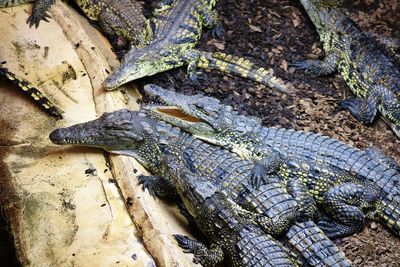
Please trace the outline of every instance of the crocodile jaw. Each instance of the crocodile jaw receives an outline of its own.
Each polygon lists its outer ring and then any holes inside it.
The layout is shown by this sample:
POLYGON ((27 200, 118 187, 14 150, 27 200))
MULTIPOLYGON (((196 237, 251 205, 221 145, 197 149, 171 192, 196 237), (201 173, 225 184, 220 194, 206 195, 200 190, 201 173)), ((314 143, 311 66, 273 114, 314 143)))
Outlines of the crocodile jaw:
POLYGON ((112 90, 124 84, 144 77, 153 75, 159 72, 157 69, 153 68, 149 62, 143 64, 134 62, 128 60, 122 63, 120 67, 113 72, 109 77, 107 77, 103 83, 103 87, 107 90, 112 90))
POLYGON ((56 129, 50 133, 49 138, 53 143, 61 145, 74 145, 95 147, 102 148, 108 151, 117 151, 126 150, 143 140, 143 138, 139 132, 135 131, 135 121, 131 121, 131 120, 135 113, 132 112, 126 109, 122 109, 111 113, 105 113, 97 119, 90 121, 73 125, 65 128, 56 129))
POLYGON ((79 127, 79 125, 75 125, 70 127, 56 129, 50 133, 49 138, 54 144, 63 145, 83 146, 101 148, 114 153, 121 154, 125 154, 120 151, 124 151, 127 149, 122 144, 122 138, 118 141, 112 139, 112 137, 100 134, 94 129, 79 127))

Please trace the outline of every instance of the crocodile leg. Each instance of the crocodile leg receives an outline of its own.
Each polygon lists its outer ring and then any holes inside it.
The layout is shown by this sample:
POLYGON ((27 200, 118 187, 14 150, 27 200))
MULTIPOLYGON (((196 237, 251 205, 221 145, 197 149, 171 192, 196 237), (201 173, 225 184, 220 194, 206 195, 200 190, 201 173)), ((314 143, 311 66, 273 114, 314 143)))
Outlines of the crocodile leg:
POLYGON ((330 52, 326 54, 325 58, 322 60, 311 59, 307 60, 299 61, 292 62, 290 65, 295 67, 298 69, 302 69, 306 70, 306 71, 318 76, 326 75, 332 73, 337 69, 337 65, 339 60, 339 57, 337 53, 333 50, 330 51, 330 52))
POLYGON ((369 124, 373 121, 376 116, 377 110, 378 100, 380 100, 380 92, 377 90, 373 90, 364 98, 357 97, 357 98, 348 99, 344 100, 339 103, 339 107, 345 109, 349 110, 352 115, 359 121, 365 124, 369 124))
POLYGON ((300 216, 297 204, 291 196, 287 194, 283 195, 282 192, 282 185, 280 180, 278 181, 269 181, 268 184, 264 184, 257 188, 245 188, 237 197, 235 201, 237 203, 247 212, 254 213, 248 217, 254 216, 251 218, 257 222, 264 231, 272 235, 277 236, 281 234, 289 228, 293 222, 295 222, 300 216), (268 202, 268 206, 263 204, 268 202))
POLYGON ((186 236, 176 234, 174 236, 179 245, 184 251, 186 253, 193 253, 194 257, 193 262, 195 263, 199 263, 204 266, 214 266, 220 263, 224 260, 224 254, 222 248, 215 244, 212 244, 209 250, 203 243, 192 239, 186 236))
POLYGON ((28 19, 29 26, 32 27, 34 24, 36 28, 38 27, 41 20, 48 22, 48 18, 51 16, 46 13, 55 2, 55 0, 37 0, 34 5, 33 7, 31 16, 28 19))
POLYGON ((365 222, 365 215, 362 209, 365 208, 372 208, 378 199, 378 193, 376 192, 370 187, 349 182, 336 186, 325 194, 323 206, 332 219, 323 220, 318 223, 318 226, 331 238, 335 238, 349 235, 357 232, 361 230, 365 222))
POLYGON ((103 10, 105 11, 100 12, 99 19, 98 21, 101 29, 110 41, 113 47, 117 49, 116 53, 120 59, 121 59, 126 52, 127 51, 123 48, 126 48, 127 44, 126 40, 123 40, 123 44, 120 43, 121 37, 124 38, 122 34, 122 30, 116 26, 120 24, 119 18, 110 12, 107 11, 107 10, 103 10))
POLYGON ((202 8, 200 11, 200 15, 202 16, 203 22, 204 25, 209 28, 212 28, 212 35, 213 37, 222 38, 223 35, 225 31, 218 16, 218 12, 215 10, 211 10, 206 6, 202 6, 202 8))
POLYGON ((200 51, 192 49, 187 51, 186 51, 184 59, 188 62, 187 72, 189 76, 189 77, 196 86, 201 87, 200 81, 206 79, 206 75, 203 73, 197 71, 197 67, 199 66, 200 58, 200 51))
POLYGON ((393 100, 397 99, 397 97, 393 92, 381 85, 377 85, 370 89, 368 95, 364 98, 359 98, 344 100, 338 105, 349 110, 355 118, 363 123, 368 124, 372 122, 376 115, 378 109, 378 105, 382 106, 385 117, 389 119, 393 124, 400 126, 400 104, 393 100))
POLYGON ((315 200, 309 192, 308 189, 304 183, 301 179, 301 178, 296 177, 289 180, 288 182, 287 189, 288 187, 288 192, 296 201, 298 203, 299 211, 298 211, 301 215, 301 216, 309 219, 313 219, 314 218, 317 211, 317 208, 315 200))
POLYGON ((16 6, 21 4, 31 2, 35 2, 32 10, 32 14, 29 17, 27 21, 27 22, 31 28, 34 24, 36 28, 38 27, 41 20, 48 22, 48 18, 50 18, 50 17, 47 13, 47 12, 51 6, 55 3, 55 0, 36 0, 38 1, 30 0, 19 0, 15 1, 9 0, 4 0, 0 1, 0 8, 16 6))
POLYGON ((275 172, 279 167, 283 160, 282 159, 279 154, 280 153, 272 153, 271 155, 256 162, 252 171, 251 178, 251 182, 254 187, 256 187, 260 186, 262 182, 268 182, 266 181, 267 177, 267 173, 268 174, 275 172))
POLYGON ((165 179, 159 176, 149 176, 141 175, 137 178, 139 179, 139 184, 143 184, 143 190, 146 189, 148 190, 150 195, 154 197, 173 199, 179 199, 179 197, 176 190, 174 186, 167 181, 167 179, 165 179))

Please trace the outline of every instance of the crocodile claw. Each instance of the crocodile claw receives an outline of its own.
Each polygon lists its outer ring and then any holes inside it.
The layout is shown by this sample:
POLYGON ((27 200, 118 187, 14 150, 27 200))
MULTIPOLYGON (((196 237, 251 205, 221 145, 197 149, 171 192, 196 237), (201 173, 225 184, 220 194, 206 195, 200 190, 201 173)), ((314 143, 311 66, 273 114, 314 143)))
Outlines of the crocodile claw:
POLYGON ((180 234, 175 234, 174 236, 179 246, 183 249, 184 253, 192 253, 194 256, 193 261, 194 263, 198 263, 206 265, 207 261, 207 253, 208 249, 206 248, 204 244, 195 240, 191 239, 187 236, 179 235, 180 234))
POLYGON ((303 60, 299 61, 295 61, 288 63, 289 67, 294 67, 299 70, 306 69, 308 69, 308 65, 307 60, 303 60))
POLYGON ((346 99, 341 101, 338 103, 338 107, 341 109, 351 109, 358 106, 360 103, 359 99, 355 98, 349 98, 351 99, 346 99))
POLYGON ((29 27, 32 27, 34 24, 37 29, 39 25, 41 20, 48 22, 50 21, 47 19, 51 19, 51 16, 46 13, 45 13, 42 15, 38 15, 35 13, 36 14, 32 14, 28 19, 27 22, 29 25, 29 27))
POLYGON ((359 227, 355 225, 351 226, 332 221, 318 221, 317 225, 326 235, 328 237, 332 239, 334 239, 347 236, 355 233, 361 230, 363 226, 359 227))
POLYGON ((194 72, 190 74, 190 78, 195 85, 195 86, 200 87, 201 87, 201 82, 207 81, 208 79, 208 78, 207 74, 200 72, 194 72))
POLYGON ((251 183, 253 187, 257 188, 263 184, 264 182, 265 184, 265 177, 268 173, 268 171, 266 167, 264 165, 260 164, 255 164, 255 165, 252 170, 251 177, 251 183))
POLYGON ((147 189, 150 195, 154 198, 156 198, 156 193, 154 187, 154 179, 152 179, 152 176, 139 175, 138 177, 139 185, 140 183, 143 187, 143 190, 147 189))
POLYGON ((178 245, 182 248, 185 253, 194 253, 199 249, 195 249, 200 246, 196 246, 196 242, 188 237, 189 236, 179 235, 181 234, 176 234, 174 235, 173 235, 175 239, 178 243, 178 245))
POLYGON ((223 26, 221 25, 219 25, 217 26, 211 30, 211 34, 213 38, 220 39, 222 39, 225 34, 226 31, 225 30, 223 26))

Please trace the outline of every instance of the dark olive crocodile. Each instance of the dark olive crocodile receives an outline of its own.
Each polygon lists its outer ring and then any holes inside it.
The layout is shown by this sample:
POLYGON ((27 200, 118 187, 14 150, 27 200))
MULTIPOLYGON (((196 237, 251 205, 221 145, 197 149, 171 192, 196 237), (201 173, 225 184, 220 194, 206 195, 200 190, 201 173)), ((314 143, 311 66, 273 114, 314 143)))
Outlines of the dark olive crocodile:
MULTIPOLYGON (((98 22, 102 30, 113 43, 118 41, 117 38, 125 38, 132 46, 143 46, 148 42, 148 38, 146 29, 146 18, 144 17, 142 5, 136 0, 75 0, 76 3, 90 20, 98 22)), ((9 0, 0 0, 0 7, 4 7, 13 6, 28 2, 35 2, 33 8, 32 13, 28 20, 29 25, 38 27, 41 20, 47 21, 50 17, 47 13, 50 8, 55 2, 55 0, 19 0, 15 1, 9 0)))
POLYGON ((280 243, 264 232, 252 220, 253 215, 243 211, 239 206, 227 197, 221 188, 214 185, 211 178, 197 170, 187 160, 179 144, 173 144, 163 150, 164 158, 160 167, 166 173, 162 176, 174 186, 187 211, 196 224, 209 241, 209 247, 200 242, 181 235, 175 235, 176 239, 185 252, 194 254, 194 262, 207 266, 214 266, 224 261, 229 266, 296 266, 295 261, 289 254, 286 248, 280 243))
POLYGON ((0 78, 3 77, 9 80, 14 84, 21 88, 24 92, 34 99, 48 114, 58 119, 62 119, 62 111, 58 108, 46 97, 37 89, 30 84, 29 82, 22 78, 9 71, 5 66, 5 62, 0 62, 0 78))
POLYGON ((221 34, 221 27, 218 21, 216 11, 212 9, 216 4, 217 0, 163 0, 154 11, 154 17, 149 20, 147 29, 151 37, 151 41, 147 46, 130 50, 125 56, 120 67, 113 72, 104 82, 104 87, 109 90, 114 89, 123 84, 143 77, 152 75, 182 66, 188 65, 188 72, 191 79, 198 84, 198 75, 197 68, 213 69, 247 78, 264 84, 283 92, 289 92, 293 89, 291 85, 274 76, 270 71, 258 66, 246 59, 222 53, 216 53, 204 52, 194 49, 198 42, 201 36, 203 26, 212 27, 215 34, 221 34))
MULTIPOLYGON (((179 142, 196 169, 211 176, 217 178, 212 181, 215 186, 221 186, 236 203, 241 204, 250 212, 257 212, 267 218, 272 210, 286 210, 279 205, 285 205, 289 209, 292 202, 281 197, 287 195, 283 188, 275 188, 276 198, 271 196, 271 191, 259 189, 252 190, 250 180, 252 170, 254 166, 253 162, 243 160, 234 154, 215 146, 210 145, 183 132, 177 128, 163 122, 157 121, 149 117, 145 114, 127 110, 121 110, 111 113, 106 113, 96 120, 64 128, 57 129, 50 134, 50 139, 57 144, 70 144, 84 146, 100 147, 112 153, 123 154, 133 156, 145 167, 155 175, 164 175, 160 166, 162 159, 162 152, 159 145, 171 144, 179 142), (258 190, 259 190, 253 197, 245 198, 258 190)), ((309 264, 313 266, 349 266, 349 263, 338 249, 311 220, 304 222, 295 222, 284 236, 290 246, 304 256, 309 264)), ((174 187, 158 176, 152 176, 152 179, 141 180, 145 187, 156 190, 149 191, 158 196, 173 195, 174 187)), ((277 216, 275 220, 286 217, 277 216)), ((266 225, 261 222, 261 226, 266 225)))
POLYGON ((325 75, 338 70, 341 75, 356 97, 342 101, 340 106, 349 110, 357 120, 365 124, 369 124, 375 119, 377 110, 388 123, 396 134, 400 138, 400 65, 392 51, 369 35, 364 33, 341 9, 325 5, 323 0, 301 0, 302 4, 318 32, 326 55, 323 60, 308 60, 296 62, 291 64, 316 75, 325 75))
POLYGON ((242 157, 254 160, 268 172, 272 165, 287 180, 294 176, 300 176, 317 202, 323 205, 326 211, 338 221, 328 222, 324 221, 319 224, 330 237, 336 237, 350 234, 362 228, 366 217, 372 219, 380 221, 400 236, 400 201, 398 181, 400 176, 399 167, 395 161, 372 149, 363 151, 331 138, 311 133, 280 128, 272 128, 263 127, 259 119, 240 115, 233 111, 232 107, 223 105, 216 99, 200 95, 188 96, 169 91, 154 85, 146 85, 145 92, 170 106, 156 106, 149 109, 154 116, 181 128, 202 139, 214 144, 228 148, 242 157))

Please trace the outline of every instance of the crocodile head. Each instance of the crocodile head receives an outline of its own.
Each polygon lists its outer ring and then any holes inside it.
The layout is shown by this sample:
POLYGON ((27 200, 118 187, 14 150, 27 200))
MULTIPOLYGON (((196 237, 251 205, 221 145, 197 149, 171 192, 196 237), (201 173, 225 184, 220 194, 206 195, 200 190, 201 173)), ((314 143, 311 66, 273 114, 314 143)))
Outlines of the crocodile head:
POLYGON ((159 154, 159 147, 157 141, 162 142, 168 142, 162 138, 173 138, 173 131, 171 126, 162 122, 158 122, 137 111, 130 111, 126 109, 122 109, 111 113, 105 113, 97 119, 91 121, 70 126, 70 127, 56 129, 50 134, 49 138, 53 143, 61 145, 66 145, 85 146, 101 148, 109 152, 117 154, 121 154, 135 157, 144 167, 149 167, 149 165, 160 161, 159 154))
POLYGON ((116 88, 125 83, 149 76, 181 66, 183 63, 176 61, 174 54, 169 49, 153 47, 154 45, 151 44, 143 48, 135 48, 130 50, 124 58, 120 66, 104 81, 103 85, 106 90, 111 90, 116 88), (156 52, 150 52, 152 51, 158 51, 156 52))
POLYGON ((225 134, 230 131, 238 132, 242 134, 249 133, 261 127, 261 120, 255 117, 252 117, 240 115, 230 106, 225 105, 215 98, 199 95, 188 96, 164 89, 155 85, 149 84, 144 87, 145 92, 150 96, 160 101, 163 105, 151 105, 144 108, 149 111, 152 116, 169 123, 191 133, 198 138, 208 141, 219 142, 218 134, 225 134))

